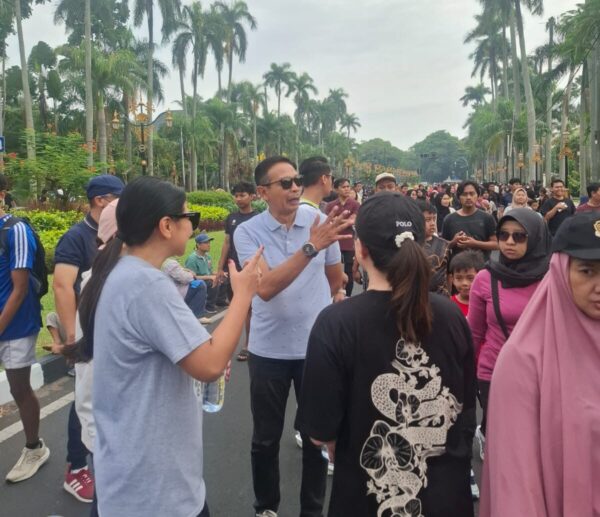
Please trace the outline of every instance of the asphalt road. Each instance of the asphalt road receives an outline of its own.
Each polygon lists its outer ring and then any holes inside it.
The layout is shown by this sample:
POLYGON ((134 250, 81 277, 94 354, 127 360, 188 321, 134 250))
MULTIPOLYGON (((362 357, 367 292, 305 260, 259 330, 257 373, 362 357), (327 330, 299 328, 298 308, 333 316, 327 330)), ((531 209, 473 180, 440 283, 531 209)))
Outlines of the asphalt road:
MULTIPOLYGON (((254 517, 252 505, 253 499, 249 451, 251 439, 252 425, 248 393, 249 381, 246 363, 233 362, 231 381, 227 384, 225 403, 221 412, 204 416, 204 472, 207 488, 207 495, 212 517, 254 517)), ((69 405, 64 399, 72 393, 74 382, 68 377, 41 389, 38 394, 42 407, 51 408, 61 402, 67 404, 42 419, 40 433, 51 451, 51 458, 32 479, 13 485, 0 481, 0 517, 46 517, 50 516, 83 517, 89 515, 89 505, 77 501, 62 488, 66 453, 66 434, 69 405)), ((281 444, 280 461, 282 502, 279 511, 279 517, 291 517, 299 515, 299 493, 301 469, 301 451, 295 443, 292 425, 296 407, 294 394, 292 389, 288 403, 285 429, 281 444)), ((0 407, 0 475, 2 480, 18 458, 24 441, 22 432, 2 441, 2 431, 19 420, 13 406, 0 407)), ((478 476, 481 463, 474 450, 473 465, 478 476)), ((328 495, 331 478, 328 479, 328 495)))

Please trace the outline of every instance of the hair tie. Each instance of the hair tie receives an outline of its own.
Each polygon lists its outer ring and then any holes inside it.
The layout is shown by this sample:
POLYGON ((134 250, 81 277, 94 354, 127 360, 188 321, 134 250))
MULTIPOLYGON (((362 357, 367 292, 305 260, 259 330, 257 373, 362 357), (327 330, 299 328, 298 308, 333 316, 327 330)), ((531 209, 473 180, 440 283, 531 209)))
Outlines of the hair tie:
POLYGON ((395 236, 395 243, 397 247, 397 248, 401 248, 402 243, 407 239, 414 241, 414 236, 412 232, 408 231, 407 231, 395 236))

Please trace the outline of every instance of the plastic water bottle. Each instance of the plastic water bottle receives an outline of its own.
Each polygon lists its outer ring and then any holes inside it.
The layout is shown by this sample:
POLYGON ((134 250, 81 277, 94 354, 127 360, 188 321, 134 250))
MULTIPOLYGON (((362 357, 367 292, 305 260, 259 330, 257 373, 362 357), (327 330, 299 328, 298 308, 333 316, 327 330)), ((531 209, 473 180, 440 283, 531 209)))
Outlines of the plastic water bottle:
POLYGON ((222 409, 224 401, 225 383, 225 378, 223 374, 218 380, 208 383, 204 383, 203 388, 202 406, 204 411, 210 413, 214 413, 219 411, 222 409))

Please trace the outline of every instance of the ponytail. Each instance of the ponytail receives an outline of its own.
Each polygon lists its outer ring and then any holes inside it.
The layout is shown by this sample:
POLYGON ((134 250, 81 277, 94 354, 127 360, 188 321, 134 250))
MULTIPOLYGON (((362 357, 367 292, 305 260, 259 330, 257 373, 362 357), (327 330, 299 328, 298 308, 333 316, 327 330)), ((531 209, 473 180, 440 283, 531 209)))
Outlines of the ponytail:
POLYGON ((383 253, 379 250, 369 248, 369 253, 376 268, 385 273, 386 277, 392 288, 391 308, 395 315, 398 329, 401 335, 405 340, 417 343, 429 335, 432 329, 432 313, 429 301, 429 285, 432 272, 430 264, 421 245, 411 239, 407 239, 402 242, 401 247, 390 256, 389 252, 383 253))
POLYGON ((106 280, 118 261, 123 248, 123 243, 121 239, 115 236, 107 244, 105 248, 98 253, 93 263, 91 277, 83 290, 79 305, 79 310, 80 324, 84 336, 76 343, 80 360, 87 361, 93 358, 94 352, 94 324, 96 309, 106 280))

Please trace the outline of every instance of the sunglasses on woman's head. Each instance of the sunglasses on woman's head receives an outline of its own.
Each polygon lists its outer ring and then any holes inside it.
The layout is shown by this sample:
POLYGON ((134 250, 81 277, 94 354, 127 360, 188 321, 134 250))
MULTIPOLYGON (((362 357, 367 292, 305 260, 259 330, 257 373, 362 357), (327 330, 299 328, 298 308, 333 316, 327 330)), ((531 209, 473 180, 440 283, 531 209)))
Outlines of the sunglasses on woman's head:
POLYGON ((517 232, 499 231, 498 236, 499 241, 506 242, 512 235, 513 241, 517 244, 521 244, 527 242, 528 237, 527 233, 523 232, 517 232))
POLYGON ((173 219, 177 219, 188 218, 190 221, 192 225, 192 229, 196 229, 198 227, 200 220, 200 213, 198 212, 185 212, 187 213, 175 214, 171 214, 167 215, 173 219))
POLYGON ((269 186, 278 183, 281 185, 282 189, 287 190, 291 189, 293 183, 294 184, 299 187, 303 186, 302 185, 302 176, 299 175, 293 178, 284 178, 267 183, 262 184, 261 186, 269 186))

